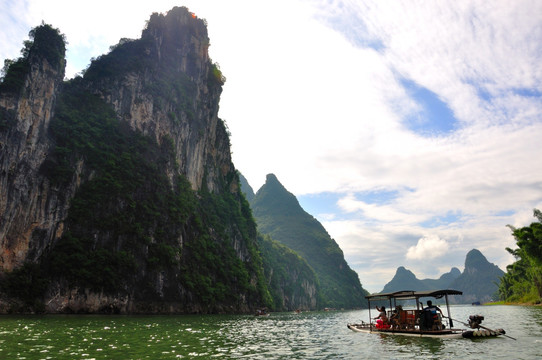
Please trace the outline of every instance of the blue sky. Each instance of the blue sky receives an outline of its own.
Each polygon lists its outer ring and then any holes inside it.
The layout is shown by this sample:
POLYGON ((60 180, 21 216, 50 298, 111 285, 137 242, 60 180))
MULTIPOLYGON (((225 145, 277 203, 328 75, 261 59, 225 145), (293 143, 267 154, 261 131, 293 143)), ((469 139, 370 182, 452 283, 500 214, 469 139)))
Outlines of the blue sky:
POLYGON ((398 266, 404 266, 422 278, 436 278, 454 266, 462 269, 466 253, 474 247, 503 269, 513 260, 504 247, 515 247, 507 225, 523 226, 533 222, 532 208, 542 208, 542 162, 537 159, 542 147, 542 2, 534 0, 466 1, 391 1, 279 0, 271 2, 205 0, 140 2, 136 1, 1 0, 0 58, 16 58, 30 29, 44 21, 60 29, 68 39, 67 76, 72 77, 122 38, 137 38, 152 12, 163 12, 182 4, 209 22, 210 57, 219 64, 227 79, 221 99, 219 115, 230 128, 234 163, 257 191, 268 173, 274 173, 285 187, 297 196, 304 208, 322 222, 329 233, 340 245, 348 262, 368 291, 379 291, 392 278, 398 266))

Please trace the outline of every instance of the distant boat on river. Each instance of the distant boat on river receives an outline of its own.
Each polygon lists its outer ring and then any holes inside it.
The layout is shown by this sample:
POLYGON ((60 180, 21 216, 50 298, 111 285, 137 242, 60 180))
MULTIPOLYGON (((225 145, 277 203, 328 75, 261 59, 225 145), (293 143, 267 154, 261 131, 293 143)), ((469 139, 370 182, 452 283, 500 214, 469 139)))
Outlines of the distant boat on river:
POLYGON ((270 316, 270 314, 271 313, 267 312, 267 308, 262 308, 264 309, 258 309, 255 314, 255 316, 270 316))

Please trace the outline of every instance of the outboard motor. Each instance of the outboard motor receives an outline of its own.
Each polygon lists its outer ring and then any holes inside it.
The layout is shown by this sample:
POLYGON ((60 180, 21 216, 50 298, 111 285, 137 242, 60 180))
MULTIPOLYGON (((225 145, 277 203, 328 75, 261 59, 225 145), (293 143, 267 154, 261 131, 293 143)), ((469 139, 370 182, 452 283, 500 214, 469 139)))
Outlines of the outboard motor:
POLYGON ((484 319, 484 316, 480 315, 470 315, 468 321, 470 328, 475 329, 479 328, 480 326, 480 325, 484 319))

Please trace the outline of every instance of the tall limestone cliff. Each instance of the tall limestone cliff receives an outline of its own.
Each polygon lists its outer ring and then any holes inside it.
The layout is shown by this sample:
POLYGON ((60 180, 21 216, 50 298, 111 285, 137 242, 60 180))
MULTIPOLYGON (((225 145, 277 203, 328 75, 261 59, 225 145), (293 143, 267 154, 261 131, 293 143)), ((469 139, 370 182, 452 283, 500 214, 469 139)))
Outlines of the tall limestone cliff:
POLYGON ((254 223, 248 204, 239 191, 239 179, 231 160, 229 138, 224 122, 218 118, 218 106, 224 77, 208 55, 209 40, 205 22, 183 8, 175 7, 166 14, 153 14, 138 40, 123 39, 106 54, 94 60, 83 76, 63 83, 65 42, 59 31, 47 25, 37 27, 21 58, 9 65, 0 89, 0 311, 13 311, 153 313, 190 312, 245 312, 272 302, 264 280, 254 223))
POLYGON ((234 172, 231 162, 230 145, 223 122, 218 118, 219 100, 224 79, 216 64, 212 63, 208 55, 209 41, 205 22, 192 17, 188 11, 176 8, 164 16, 156 13, 152 15, 140 39, 135 41, 124 39, 107 55, 95 60, 85 74, 89 90, 98 95, 114 107, 115 113, 133 129, 153 138, 160 144, 171 141, 175 151, 178 169, 168 169, 168 173, 172 178, 177 171, 184 174, 192 184, 192 188, 198 190, 205 185, 212 193, 220 190, 220 179, 234 172))
POLYGON ((33 31, 34 46, 25 49, 25 58, 12 64, 0 87, 0 269, 10 270, 20 265, 28 259, 34 261, 40 256, 44 248, 42 241, 49 242, 63 231, 62 221, 67 216, 68 201, 75 191, 75 185, 68 186, 61 190, 52 188, 48 179, 40 175, 40 167, 50 152, 53 145, 48 137, 48 131, 53 114, 57 96, 63 80, 65 67, 65 46, 62 38, 53 28, 42 26, 33 31))
POLYGON ((352 308, 366 306, 367 302, 364 296, 369 293, 361 286, 358 275, 351 269, 345 260, 342 250, 317 220, 302 209, 294 195, 288 192, 273 174, 269 174, 264 185, 257 192, 251 204, 254 216, 258 225, 258 230, 298 253, 312 268, 316 274, 320 285, 321 307, 352 308))

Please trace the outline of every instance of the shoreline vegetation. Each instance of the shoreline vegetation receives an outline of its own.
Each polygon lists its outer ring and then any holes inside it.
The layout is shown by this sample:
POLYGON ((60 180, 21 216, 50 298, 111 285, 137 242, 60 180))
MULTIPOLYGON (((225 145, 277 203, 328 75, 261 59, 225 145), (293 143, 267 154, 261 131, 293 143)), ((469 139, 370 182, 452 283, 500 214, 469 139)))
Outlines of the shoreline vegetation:
POLYGON ((512 234, 516 241, 518 248, 512 249, 507 247, 506 250, 517 260, 512 264, 507 266, 507 271, 501 279, 498 290, 499 299, 505 303, 507 302, 519 304, 538 304, 542 303, 542 212, 535 208, 532 215, 538 220, 529 226, 518 228, 508 225, 507 226, 512 230, 512 234))
POLYGON ((540 301, 528 302, 516 302, 506 301, 502 300, 504 301, 497 301, 484 303, 481 305, 485 306, 502 305, 506 305, 525 306, 542 306, 542 304, 540 301))

